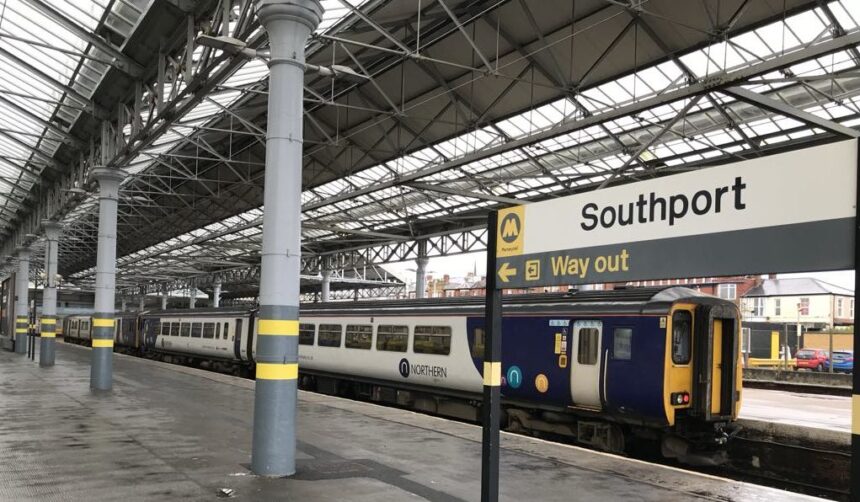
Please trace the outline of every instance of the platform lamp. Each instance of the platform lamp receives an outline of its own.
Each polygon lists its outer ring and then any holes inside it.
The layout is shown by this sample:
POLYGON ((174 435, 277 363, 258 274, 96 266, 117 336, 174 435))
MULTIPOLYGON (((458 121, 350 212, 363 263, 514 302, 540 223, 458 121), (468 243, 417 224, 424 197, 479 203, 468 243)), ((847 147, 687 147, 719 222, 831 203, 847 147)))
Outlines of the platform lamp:
MULTIPOLYGON (((247 46, 246 42, 227 36, 219 36, 201 35, 195 40, 199 45, 219 50, 231 56, 252 59, 259 58, 266 59, 270 58, 270 51, 266 49, 254 49, 247 46)), ((371 80, 369 76, 361 74, 346 66, 340 65, 322 66, 304 63, 305 71, 318 74, 322 76, 357 84, 361 84, 371 80)))

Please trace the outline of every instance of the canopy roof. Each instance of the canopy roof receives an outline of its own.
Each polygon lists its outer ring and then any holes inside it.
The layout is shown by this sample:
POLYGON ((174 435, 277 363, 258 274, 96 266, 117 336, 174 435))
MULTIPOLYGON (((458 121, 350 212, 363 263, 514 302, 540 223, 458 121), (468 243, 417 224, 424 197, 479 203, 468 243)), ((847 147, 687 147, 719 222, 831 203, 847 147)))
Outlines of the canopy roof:
MULTIPOLYGON (((857 1, 641 0, 426 0, 421 2, 327 0, 325 19, 307 46, 308 62, 319 65, 341 64, 369 77, 363 84, 306 74, 303 218, 304 274, 317 274, 321 268, 352 270, 391 261, 477 250, 485 247, 487 210, 857 136, 860 122, 860 5, 857 1)), ((129 289, 166 287, 173 280, 205 284, 217 275, 245 274, 259 265, 267 93, 266 61, 230 56, 195 43, 198 34, 229 35, 259 49, 268 43, 248 0, 23 0, 9 3, 0 19, 0 58, 8 69, 0 78, 0 220, 6 253, 36 238, 42 218, 60 219, 65 227, 60 248, 60 272, 69 282, 87 286, 94 278, 97 202, 90 171, 101 164, 127 172, 121 191, 118 248, 120 285, 129 289)))

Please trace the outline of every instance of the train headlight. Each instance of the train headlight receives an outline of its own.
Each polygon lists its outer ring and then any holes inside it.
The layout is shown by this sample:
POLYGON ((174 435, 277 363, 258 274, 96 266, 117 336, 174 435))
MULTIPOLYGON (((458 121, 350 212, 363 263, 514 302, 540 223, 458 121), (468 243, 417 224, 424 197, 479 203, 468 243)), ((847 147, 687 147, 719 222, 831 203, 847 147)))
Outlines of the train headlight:
POLYGON ((690 403, 690 396, 688 392, 679 392, 670 394, 670 403, 676 406, 681 406, 686 405, 690 403))

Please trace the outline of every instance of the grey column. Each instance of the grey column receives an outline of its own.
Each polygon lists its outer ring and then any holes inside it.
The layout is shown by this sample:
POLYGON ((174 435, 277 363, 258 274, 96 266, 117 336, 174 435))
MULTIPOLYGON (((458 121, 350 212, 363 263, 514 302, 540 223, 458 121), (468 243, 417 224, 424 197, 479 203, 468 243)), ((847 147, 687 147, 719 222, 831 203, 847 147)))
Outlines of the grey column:
POLYGON ((29 321, 29 264, 30 252, 29 248, 17 248, 18 264, 18 270, 16 276, 16 289, 15 310, 16 318, 15 341, 15 352, 19 354, 27 354, 27 341, 29 321))
POLYGON ((166 288, 162 293, 161 302, 161 308, 162 310, 166 310, 168 306, 169 293, 166 288))
POLYGON ((46 238, 45 260, 46 282, 43 292, 40 340, 40 367, 52 367, 55 363, 55 342, 57 315, 57 292, 56 281, 58 257, 58 240, 62 225, 57 222, 47 220, 43 222, 46 238))
POLYGON ((141 312, 145 309, 145 294, 141 294, 140 298, 139 299, 138 311, 141 312))
POLYGON ((426 297, 426 269, 430 259, 426 257, 420 257, 416 259, 416 298, 422 299, 426 297))
POLYGON ((195 309, 196 305, 196 296, 197 290, 196 286, 192 285, 189 288, 189 308, 191 309, 195 309))
POLYGON ((258 0, 256 12, 269 36, 271 50, 266 155, 259 319, 256 353, 256 381, 251 469, 256 475, 283 476, 295 473, 295 425, 298 366, 298 319, 300 267, 304 58, 306 40, 322 19, 323 8, 318 0, 258 0))
POLYGON ((125 312, 127 309, 127 299, 123 296, 120 298, 121 302, 121 306, 120 310, 121 312, 125 312))
POLYGON ((330 301, 330 287, 332 271, 330 270, 321 270, 321 301, 325 302, 330 301))
POLYGON ((100 168, 92 172, 99 184, 99 218, 94 311, 92 325, 91 379, 91 389, 105 391, 112 389, 112 361, 115 315, 115 285, 118 195, 119 185, 124 176, 122 172, 114 169, 100 168))
POLYGON ((212 307, 217 308, 220 306, 220 301, 222 282, 220 278, 216 277, 213 288, 212 307))

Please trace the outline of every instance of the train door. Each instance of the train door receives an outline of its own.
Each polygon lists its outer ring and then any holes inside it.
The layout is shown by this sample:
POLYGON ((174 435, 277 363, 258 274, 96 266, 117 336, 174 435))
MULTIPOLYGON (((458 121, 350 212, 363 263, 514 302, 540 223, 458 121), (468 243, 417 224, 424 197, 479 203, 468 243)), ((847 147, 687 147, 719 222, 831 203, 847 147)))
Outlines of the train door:
POLYGON ((242 358, 242 344, 241 346, 243 332, 242 331, 242 318, 235 318, 234 322, 235 324, 234 337, 234 350, 237 356, 241 360, 242 358))
POLYGON ((737 317, 732 307, 705 305, 699 305, 696 311, 694 341, 694 372, 696 376, 693 399, 697 413, 707 419, 721 420, 732 417, 738 395, 736 387, 736 370, 739 348, 737 332, 737 317))
POLYGON ((571 362, 571 398, 575 405, 593 408, 602 408, 600 387, 601 383, 601 377, 602 321, 575 321, 573 327, 573 342, 571 362))

